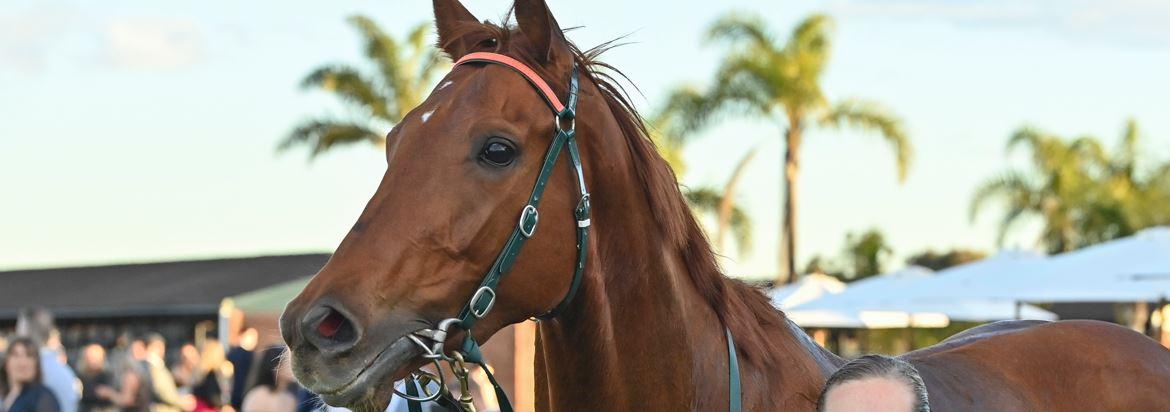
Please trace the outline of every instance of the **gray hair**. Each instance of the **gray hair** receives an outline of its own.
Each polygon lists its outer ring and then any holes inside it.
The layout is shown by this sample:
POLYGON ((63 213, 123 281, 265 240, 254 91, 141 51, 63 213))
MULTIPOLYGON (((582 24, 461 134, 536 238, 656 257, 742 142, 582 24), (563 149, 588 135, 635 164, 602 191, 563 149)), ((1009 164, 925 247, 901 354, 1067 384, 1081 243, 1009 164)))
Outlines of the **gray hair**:
POLYGON ((930 412, 928 394, 924 383, 916 368, 906 361, 891 357, 879 355, 865 355, 846 364, 830 377, 821 393, 817 408, 817 412, 823 412, 825 404, 826 396, 830 389, 845 383, 870 378, 889 378, 905 384, 912 392, 914 399, 913 412, 930 412))
POLYGON ((16 329, 16 335, 21 336, 28 337, 39 346, 44 346, 49 340, 55 327, 55 323, 52 313, 46 309, 42 308, 23 308, 19 311, 16 329))

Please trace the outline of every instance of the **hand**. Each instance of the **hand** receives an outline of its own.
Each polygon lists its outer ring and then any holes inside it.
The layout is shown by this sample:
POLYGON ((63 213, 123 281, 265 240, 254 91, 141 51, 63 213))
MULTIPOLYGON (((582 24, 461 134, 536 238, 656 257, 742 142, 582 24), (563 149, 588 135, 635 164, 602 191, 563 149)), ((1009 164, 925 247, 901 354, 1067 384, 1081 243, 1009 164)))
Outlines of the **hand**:
POLYGON ((95 392, 99 397, 107 399, 113 399, 116 395, 116 391, 109 387, 104 385, 100 385, 94 388, 95 392))
POLYGON ((193 395, 187 394, 182 396, 180 400, 180 406, 182 410, 187 411, 193 411, 196 406, 196 400, 193 395))

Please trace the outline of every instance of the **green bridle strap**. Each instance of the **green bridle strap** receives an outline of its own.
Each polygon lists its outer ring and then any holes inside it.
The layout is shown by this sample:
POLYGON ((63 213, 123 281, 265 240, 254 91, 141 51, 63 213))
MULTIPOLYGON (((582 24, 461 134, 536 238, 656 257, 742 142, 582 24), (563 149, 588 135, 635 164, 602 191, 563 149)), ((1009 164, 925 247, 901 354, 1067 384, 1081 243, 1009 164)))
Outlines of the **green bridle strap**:
POLYGON ((725 327, 729 357, 729 412, 740 412, 742 409, 742 402, 741 379, 736 349, 733 337, 729 329, 725 327))
MULTIPOLYGON (((550 145, 528 200, 522 210, 517 226, 508 237, 503 249, 458 317, 462 329, 467 330, 470 340, 470 331, 478 319, 484 317, 494 305, 499 284, 512 268, 521 250, 528 239, 535 235, 539 218, 539 204, 562 151, 567 146, 571 163, 577 178, 577 185, 581 196, 573 214, 577 222, 578 255, 569 289, 559 303, 541 318, 553 317, 566 307, 575 295, 583 275, 585 262, 588 255, 588 233, 590 226, 590 201, 584 178, 581 157, 575 138, 575 122, 579 85, 577 69, 574 65, 571 73, 567 103, 562 111, 555 113, 554 123, 557 132, 550 145), (566 123, 570 125, 567 129, 561 126, 566 123)), ((484 62, 504 64, 494 60, 484 60, 484 62)))

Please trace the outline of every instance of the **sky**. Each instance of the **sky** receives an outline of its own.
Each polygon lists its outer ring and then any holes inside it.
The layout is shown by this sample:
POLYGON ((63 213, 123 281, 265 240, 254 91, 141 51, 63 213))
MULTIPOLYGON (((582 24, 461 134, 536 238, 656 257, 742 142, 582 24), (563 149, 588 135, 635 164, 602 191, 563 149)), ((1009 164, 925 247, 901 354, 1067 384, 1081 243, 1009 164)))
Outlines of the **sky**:
MULTIPOLYGON (((338 244, 373 192, 385 168, 384 153, 371 147, 346 148, 309 161, 304 151, 277 153, 275 146, 300 119, 323 114, 354 114, 327 95, 298 88, 299 80, 320 63, 363 63, 358 36, 343 20, 364 13, 398 35, 431 17, 429 1, 110 1, 5 0, 0 10, 0 269, 229 256, 328 251, 338 244)), ((893 265, 922 250, 1035 248, 1035 228, 1027 225, 997 245, 998 214, 991 210, 972 222, 967 210, 973 188, 1002 170, 1026 165, 1022 155, 1007 156, 1004 145, 1012 130, 1030 124, 1065 136, 1096 135, 1112 145, 1128 117, 1137 118, 1146 136, 1145 151, 1151 159, 1170 159, 1170 3, 1151 0, 989 0, 680 1, 654 2, 549 0, 554 13, 578 45, 589 46, 626 34, 631 44, 613 50, 605 60, 622 69, 644 93, 635 101, 648 111, 674 86, 707 86, 724 48, 704 41, 704 30, 717 17, 733 11, 759 13, 781 39, 809 13, 827 13, 836 20, 832 60, 823 84, 830 99, 863 98, 880 102, 903 120, 918 155, 905 183, 898 183, 891 150, 876 136, 852 131, 812 130, 806 136, 801 180, 798 265, 815 255, 838 256, 847 233, 876 228, 885 233, 894 250, 893 265)), ((762 152, 749 167, 738 200, 755 220, 755 247, 744 254, 729 250, 723 264, 731 274, 764 278, 775 272, 779 213, 781 127, 770 121, 730 118, 696 136, 687 149, 686 186, 722 185, 738 158, 755 146, 762 152)), ((467 0, 463 2, 478 17, 498 20, 511 4, 501 0, 467 0)))

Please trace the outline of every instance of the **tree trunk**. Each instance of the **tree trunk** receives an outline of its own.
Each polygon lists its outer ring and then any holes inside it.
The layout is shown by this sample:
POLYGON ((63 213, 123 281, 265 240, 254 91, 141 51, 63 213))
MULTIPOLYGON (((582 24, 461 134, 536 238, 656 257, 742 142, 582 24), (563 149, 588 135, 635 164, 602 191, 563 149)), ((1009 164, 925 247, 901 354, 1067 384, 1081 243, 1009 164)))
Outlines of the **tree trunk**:
POLYGON ((801 125, 795 121, 790 121, 790 125, 786 133, 786 139, 784 170, 784 182, 785 186, 782 213, 780 265, 777 284, 792 283, 797 281, 798 273, 796 269, 796 253, 797 189, 799 170, 799 153, 801 141, 801 125))
MULTIPOLYGON (((726 253, 724 249, 725 239, 730 226, 730 222, 734 208, 734 199, 738 185, 748 165, 757 153, 757 148, 752 148, 737 164, 726 184, 724 188, 718 209, 718 218, 717 225, 716 248, 722 253, 726 253)), ((742 248, 743 244, 736 247, 742 248)))

